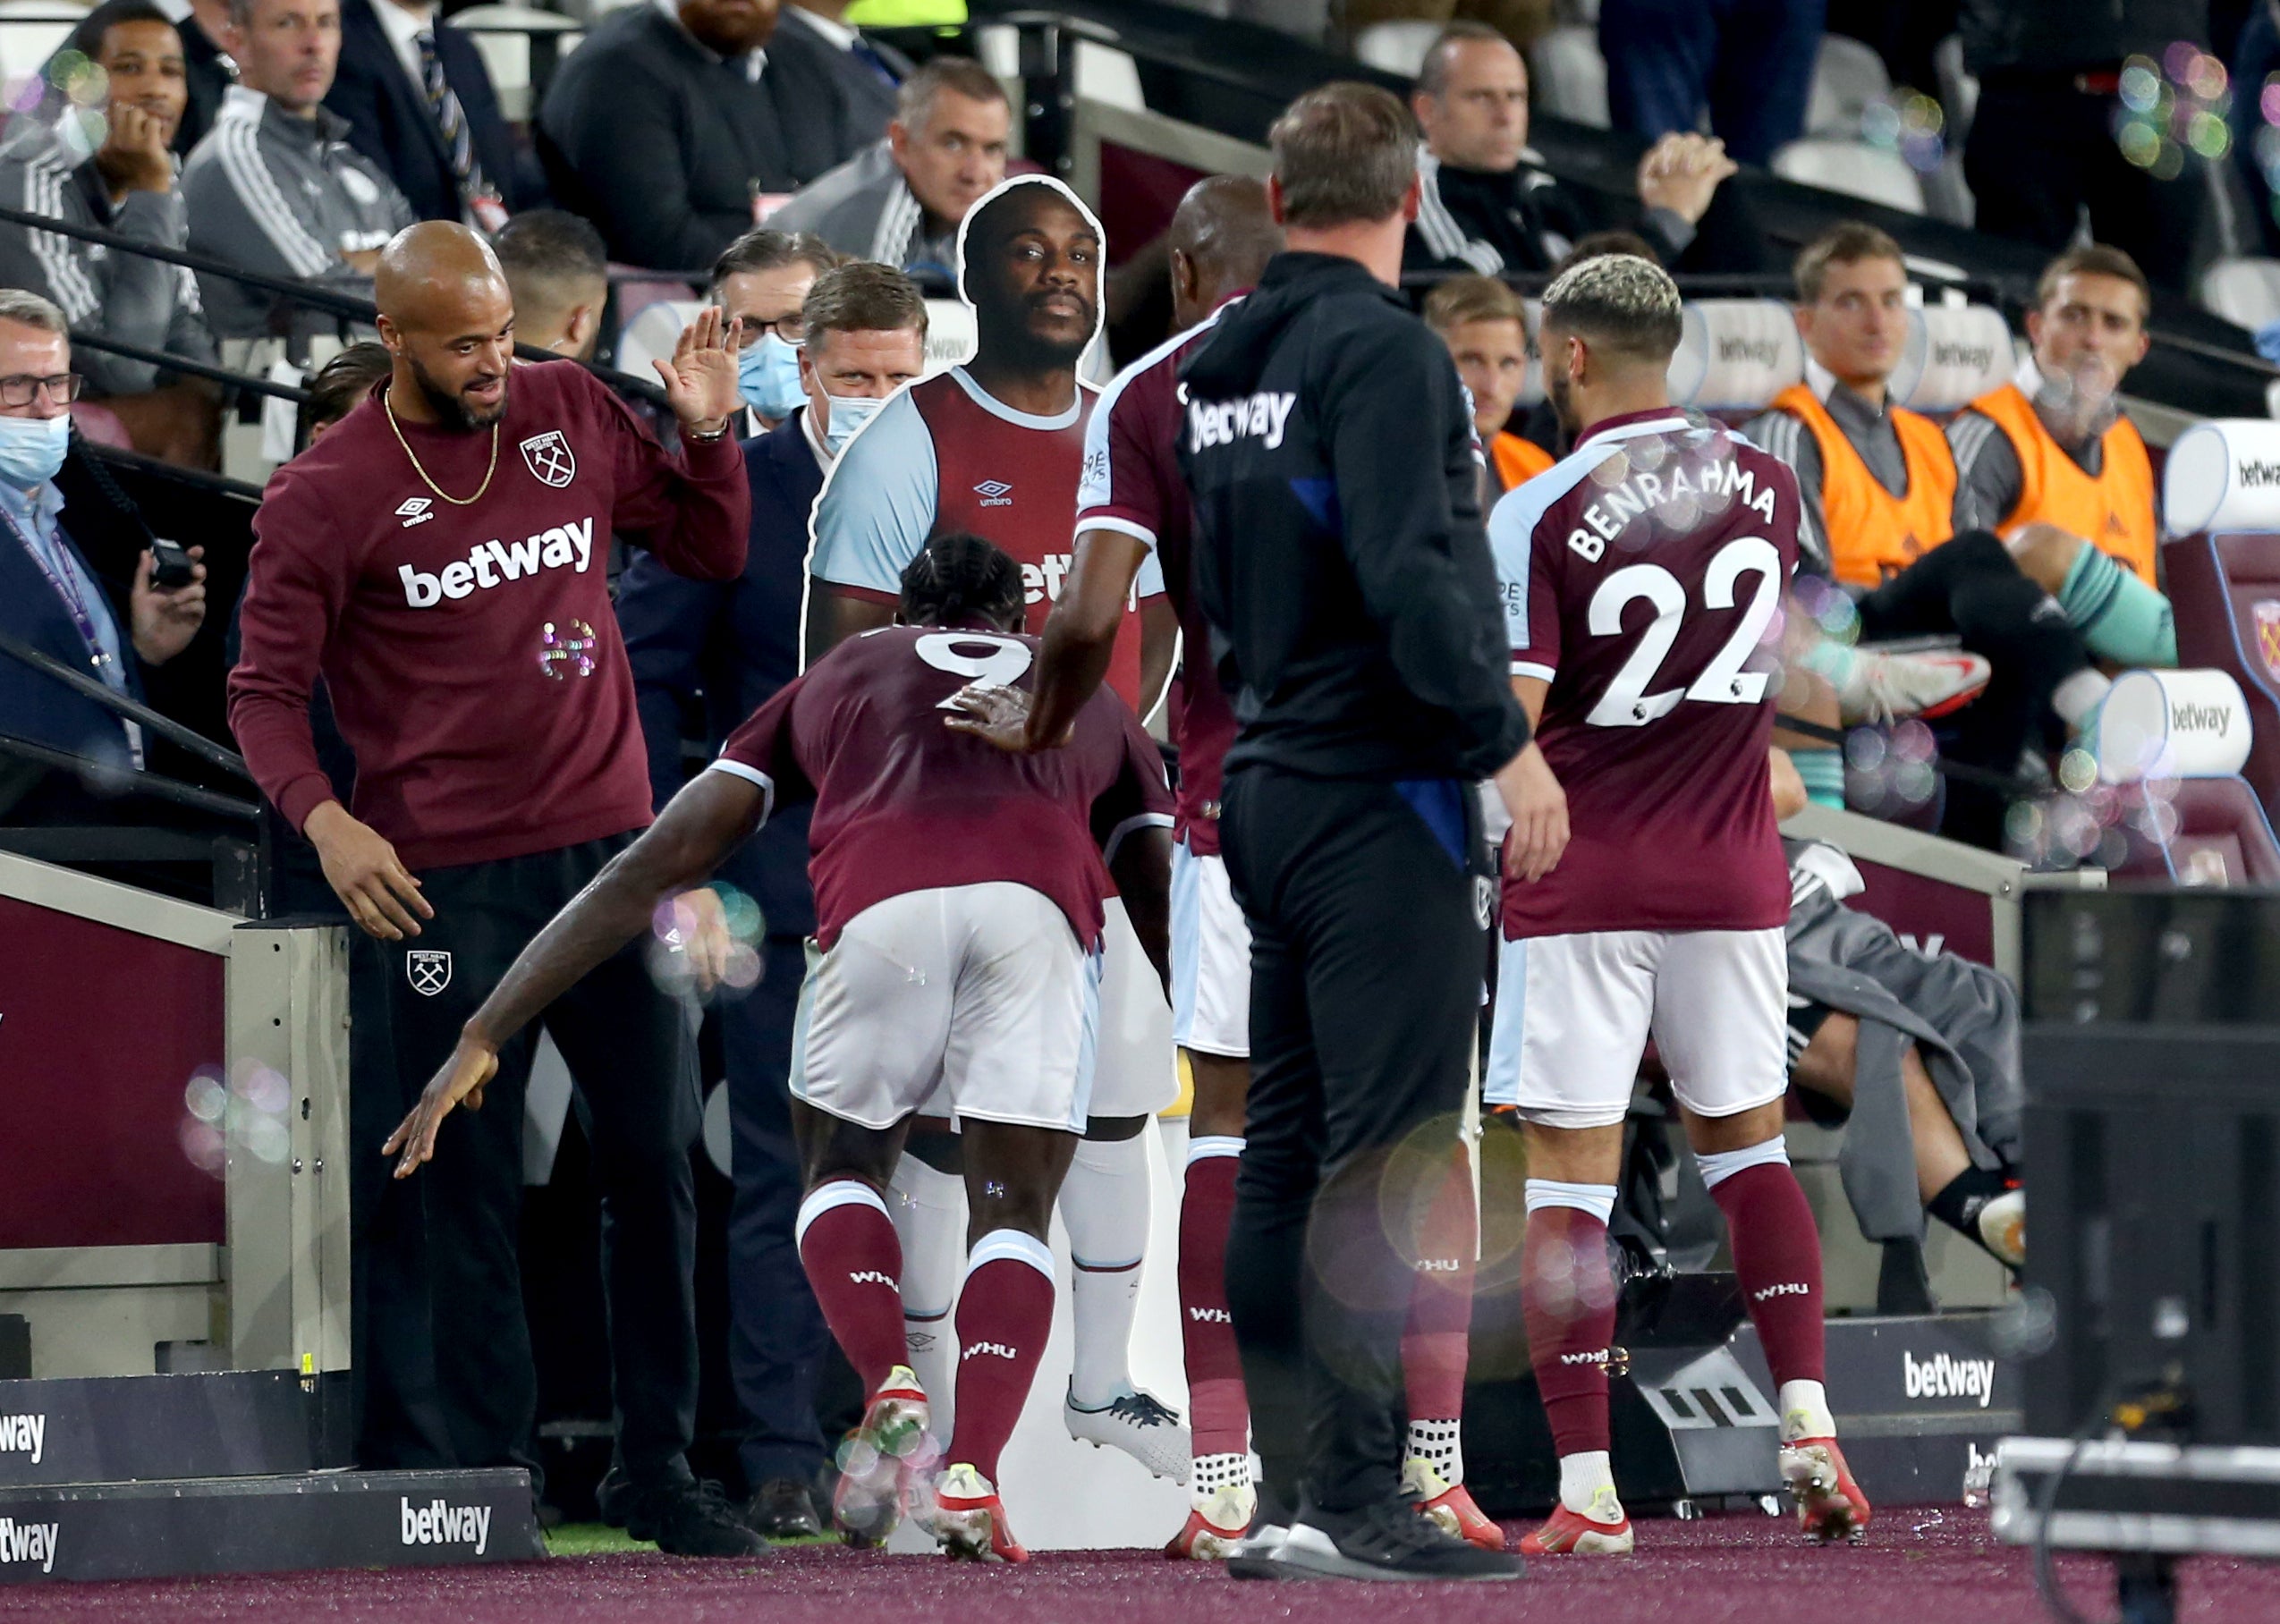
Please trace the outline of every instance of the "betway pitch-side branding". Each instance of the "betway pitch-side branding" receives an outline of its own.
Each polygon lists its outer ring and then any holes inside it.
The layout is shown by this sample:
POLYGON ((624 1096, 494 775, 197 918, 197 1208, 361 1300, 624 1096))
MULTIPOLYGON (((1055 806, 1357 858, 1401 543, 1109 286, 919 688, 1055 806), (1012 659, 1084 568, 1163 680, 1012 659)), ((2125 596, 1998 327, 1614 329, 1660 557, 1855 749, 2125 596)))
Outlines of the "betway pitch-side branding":
POLYGON ((416 1507, 406 1498, 400 1497, 401 1543, 406 1546, 434 1544, 470 1544, 478 1557, 486 1553, 492 1511, 488 1505, 451 1505, 439 1497, 424 1506, 416 1507))
POLYGON ((1979 1408, 1989 1407, 1996 1361, 1993 1359, 1958 1358, 1943 1352, 1920 1360, 1903 1349, 1903 1386, 1909 1399, 1970 1399, 1979 1408))
POLYGON ((0 1517, 0 1567, 36 1564, 43 1574, 52 1573, 57 1547, 59 1523, 25 1523, 8 1517, 0 1517))
POLYGON ((47 1417, 43 1413, 0 1415, 0 1454, 21 1453, 29 1455, 34 1465, 42 1460, 47 1417))
POLYGON ((514 542, 491 540, 471 546, 465 559, 449 563, 435 573, 422 571, 407 563, 398 567, 407 605, 415 609, 432 607, 445 598, 455 600, 550 570, 566 567, 585 573, 592 559, 595 520, 589 516, 514 542))

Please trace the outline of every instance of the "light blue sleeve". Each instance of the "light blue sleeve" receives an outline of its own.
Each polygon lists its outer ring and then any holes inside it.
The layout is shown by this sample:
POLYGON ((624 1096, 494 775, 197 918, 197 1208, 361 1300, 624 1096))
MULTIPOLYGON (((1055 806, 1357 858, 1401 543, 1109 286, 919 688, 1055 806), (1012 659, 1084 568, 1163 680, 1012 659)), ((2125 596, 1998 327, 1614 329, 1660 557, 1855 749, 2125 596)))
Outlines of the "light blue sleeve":
POLYGON ((1142 600, 1165 594, 1167 589, 1157 548, 1152 545, 1146 549, 1135 579, 1135 596, 1142 600))
POLYGON ((811 512, 810 575, 818 582, 893 595, 899 593, 902 571, 922 548, 932 530, 937 512, 937 463, 930 432, 908 390, 894 397, 853 436, 835 463, 811 512))
MULTIPOLYGON (((1555 497, 1536 487, 1552 483, 1541 475, 1506 493, 1491 510, 1488 529, 1490 548, 1499 579, 1500 596, 1511 649, 1517 651, 1530 647, 1530 605, 1533 532, 1555 497)), ((1573 481, 1560 481, 1562 495, 1573 481)))

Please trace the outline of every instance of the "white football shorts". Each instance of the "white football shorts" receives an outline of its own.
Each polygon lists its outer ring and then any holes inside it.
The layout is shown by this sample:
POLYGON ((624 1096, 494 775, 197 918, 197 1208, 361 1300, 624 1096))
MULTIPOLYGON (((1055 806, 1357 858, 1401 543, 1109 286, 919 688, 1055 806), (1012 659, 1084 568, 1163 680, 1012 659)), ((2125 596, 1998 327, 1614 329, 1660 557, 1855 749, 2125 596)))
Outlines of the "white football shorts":
POLYGON ((1646 1043, 1651 1035, 1680 1104, 1701 1117, 1724 1117, 1780 1099, 1786 1089, 1786 960, 1784 931, 1769 928, 1747 931, 1611 931, 1506 940, 1499 943, 1498 980, 1484 1098, 1547 1128, 1583 1129, 1619 1123, 1625 1115, 1646 1043))
POLYGON ((868 907, 849 922, 828 952, 809 947, 809 972, 798 1003, 791 1070, 792 1095, 835 1116, 875 1129, 890 1126, 935 1098, 954 1121, 967 1118, 1081 1132, 1089 1113, 1102 959, 1081 945, 1059 907, 1035 889, 1004 881, 901 893, 868 907))
POLYGON ((1171 878, 1171 943, 1174 1040, 1179 1046, 1210 1055, 1246 1060, 1250 1053, 1250 938, 1246 919, 1233 897, 1224 859, 1216 855, 1192 855, 1183 842, 1173 847, 1171 878))
POLYGON ((1174 1017, 1157 971, 1141 945, 1121 898, 1105 898, 1104 959, 1100 986, 1098 1036, 1089 1109, 1096 1117, 1151 1116, 1172 1104, 1178 1096, 1179 1082, 1173 1037, 1174 1017))

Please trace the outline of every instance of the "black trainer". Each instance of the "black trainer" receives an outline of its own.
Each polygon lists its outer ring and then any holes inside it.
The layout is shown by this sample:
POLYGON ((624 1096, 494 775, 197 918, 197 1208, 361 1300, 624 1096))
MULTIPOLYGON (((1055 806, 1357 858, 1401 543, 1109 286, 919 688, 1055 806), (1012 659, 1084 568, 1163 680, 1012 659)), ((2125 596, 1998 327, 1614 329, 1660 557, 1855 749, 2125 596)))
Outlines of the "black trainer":
POLYGON ((634 1538, 651 1541, 665 1552, 679 1555, 719 1558, 754 1557, 768 1552, 767 1543, 749 1527, 716 1483, 674 1483, 634 1488, 624 1496, 625 1531, 634 1538))
POLYGON ((1310 1508, 1301 1514, 1273 1553, 1232 1559, 1229 1572, 1238 1577, 1343 1578, 1394 1582, 1517 1580, 1524 1566, 1515 1556, 1486 1551, 1450 1535, 1404 1501, 1374 1505, 1357 1512, 1338 1514, 1310 1508))
POLYGON ((810 1485, 794 1478, 772 1478, 763 1482, 749 1501, 744 1513, 747 1525, 765 1538, 778 1539, 821 1536, 825 1529, 810 1485))

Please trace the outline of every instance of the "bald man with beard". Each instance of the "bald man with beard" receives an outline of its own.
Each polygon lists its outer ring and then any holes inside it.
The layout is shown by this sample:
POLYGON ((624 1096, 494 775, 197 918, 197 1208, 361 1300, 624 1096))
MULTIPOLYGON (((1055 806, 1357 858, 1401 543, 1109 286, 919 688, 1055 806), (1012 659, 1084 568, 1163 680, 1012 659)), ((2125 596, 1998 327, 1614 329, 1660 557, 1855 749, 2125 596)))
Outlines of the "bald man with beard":
MULTIPOLYGON (((749 495, 730 423, 738 406, 733 325, 707 309, 657 367, 686 447, 670 454, 598 381, 572 361, 513 367, 513 306, 496 258, 479 234, 438 221, 404 230, 384 250, 375 288, 391 376, 271 482, 258 516, 242 612, 242 655, 229 683, 232 726, 267 798, 312 843, 386 991, 396 1091, 361 1090, 353 1103, 353 1205, 365 1404, 358 1453, 361 1466, 524 1467, 538 1476, 533 1434, 537 1392, 517 1269, 523 1099, 536 1032, 499 1048, 487 1110, 455 1114, 419 1184, 389 1183, 376 1148, 461 1040, 463 1026, 525 943, 650 822, 650 796, 631 677, 606 590, 605 550, 613 532, 648 546, 684 574, 733 579, 745 562, 749 495), (320 672, 359 768, 352 809, 336 799, 312 744, 307 704, 320 672)), ((692 1288, 694 1199, 688 1151, 699 1124, 693 1059, 681 1007, 658 989, 639 943, 612 957, 545 1013, 585 1108, 603 1210, 603 1268, 619 1435, 603 1502, 636 1535, 682 1554, 749 1557, 765 1547, 688 1468, 698 1372, 692 1288)), ((703 891, 689 905, 708 918, 719 904, 703 891)))

